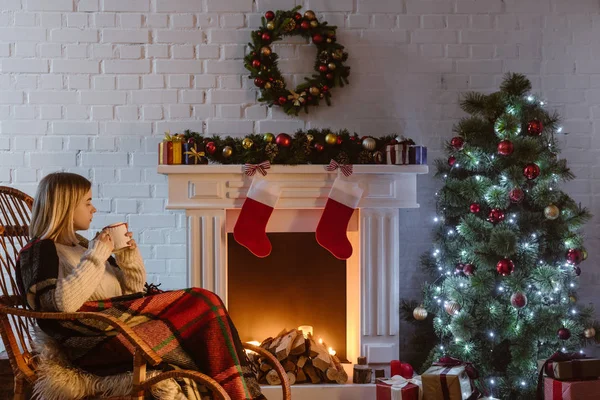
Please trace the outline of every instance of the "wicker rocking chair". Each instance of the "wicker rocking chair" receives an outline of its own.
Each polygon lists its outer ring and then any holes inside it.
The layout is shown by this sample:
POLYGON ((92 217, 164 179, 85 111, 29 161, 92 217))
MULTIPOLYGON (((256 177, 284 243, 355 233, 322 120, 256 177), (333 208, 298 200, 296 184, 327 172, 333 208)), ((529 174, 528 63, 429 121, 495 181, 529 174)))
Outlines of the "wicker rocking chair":
MULTIPOLYGON (((0 333, 7 352, 14 375, 14 400, 25 400, 27 386, 33 386, 38 378, 38 366, 36 361, 32 331, 36 324, 36 319, 70 320, 85 319, 97 319, 109 324, 129 340, 135 350, 132 356, 133 367, 132 390, 128 396, 106 398, 113 400, 143 400, 145 395, 153 385, 170 378, 186 378, 191 379, 204 386, 214 394, 215 399, 226 400, 231 399, 223 388, 214 380, 208 376, 197 371, 189 370, 180 370, 164 372, 147 379, 146 367, 158 365, 162 360, 131 328, 115 318, 97 313, 89 312, 62 313, 38 312, 31 311, 23 299, 16 283, 17 256, 19 251, 28 241, 28 227, 30 222, 33 199, 21 191, 0 185, 0 289, 2 293, 0 297, 0 333)), ((281 380, 284 400, 291 400, 291 392, 288 378, 283 368, 276 358, 263 348, 244 343, 245 348, 260 354, 272 364, 281 380)))

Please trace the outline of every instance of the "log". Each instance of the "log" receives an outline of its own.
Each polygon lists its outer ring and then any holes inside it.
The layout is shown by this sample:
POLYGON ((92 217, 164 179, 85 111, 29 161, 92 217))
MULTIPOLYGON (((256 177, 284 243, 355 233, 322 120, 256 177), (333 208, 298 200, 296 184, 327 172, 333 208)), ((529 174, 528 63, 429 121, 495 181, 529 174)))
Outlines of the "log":
POLYGON ((263 372, 267 372, 272 369, 272 366, 268 363, 266 361, 262 361, 260 365, 260 370, 263 372))
POLYGON ((296 364, 289 359, 288 359, 283 363, 282 364, 283 366, 285 371, 287 372, 291 371, 295 371, 296 367, 296 364))
POLYGON ((298 362, 296 363, 299 368, 303 368, 308 360, 309 360, 308 357, 304 356, 301 356, 298 360, 298 362))
POLYGON ((303 367, 304 371, 311 381, 311 383, 316 384, 321 382, 321 380, 317 374, 316 370, 315 369, 311 364, 308 364, 303 367))
POLYGON ((270 344, 268 349, 274 354, 276 349, 279 345, 284 336, 289 332, 285 329, 280 332, 270 344))
POLYGON ((298 332, 297 330, 293 330, 285 335, 281 340, 278 345, 276 349, 276 356, 279 361, 283 360, 289 356, 291 349, 298 332))
POLYGON ((288 371, 287 374, 290 385, 294 385, 296 382, 296 374, 290 371, 288 371))
POLYGON ((371 383, 372 377, 372 370, 369 366, 365 365, 355 365, 353 375, 353 383, 358 384, 367 384, 371 383))
POLYGON ((338 357, 334 355, 332 357, 331 355, 332 362, 337 370, 339 374, 336 380, 337 384, 344 384, 348 382, 348 375, 342 365, 338 357))
POLYGON ((299 333, 296 337, 293 344, 292 345, 291 349, 290 354, 295 355, 299 355, 303 354, 306 350, 306 341, 302 333, 299 333))
POLYGON ((272 370, 268 372, 266 376, 266 380, 269 385, 280 385, 281 383, 281 381, 275 370, 272 370))
POLYGON ((311 354, 316 354, 315 356, 311 357, 314 367, 324 372, 331 366, 332 362, 331 357, 327 349, 324 345, 314 342, 311 345, 311 354))
POLYGON ((296 383, 302 383, 307 381, 307 377, 303 369, 304 368, 298 368, 298 370, 296 374, 296 383))
POLYGON ((339 375, 338 369, 334 367, 330 367, 325 371, 325 375, 328 381, 335 381, 338 379, 339 375))

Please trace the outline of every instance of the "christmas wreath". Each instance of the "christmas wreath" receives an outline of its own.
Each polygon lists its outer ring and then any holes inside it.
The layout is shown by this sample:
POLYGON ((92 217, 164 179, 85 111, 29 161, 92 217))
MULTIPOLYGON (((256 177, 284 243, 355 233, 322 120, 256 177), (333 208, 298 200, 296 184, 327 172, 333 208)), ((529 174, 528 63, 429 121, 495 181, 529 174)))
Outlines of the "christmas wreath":
POLYGON ((348 79, 350 68, 342 64, 347 60, 348 54, 342 50, 345 48, 336 41, 336 26, 328 26, 326 21, 318 21, 313 11, 309 10, 302 15, 297 11, 302 7, 298 6, 288 11, 279 10, 275 12, 267 11, 262 19, 262 25, 260 29, 253 31, 251 35, 252 41, 249 45, 251 50, 244 60, 245 66, 250 72, 249 78, 254 80, 254 84, 260 89, 261 95, 258 100, 271 106, 276 105, 282 106, 286 113, 297 115, 301 109, 308 113, 308 106, 318 106, 322 99, 331 106, 331 89, 348 83, 348 79), (317 73, 300 84, 293 90, 288 89, 277 64, 278 56, 272 49, 270 45, 286 36, 298 36, 312 39, 317 48, 317 54, 314 68, 317 73))

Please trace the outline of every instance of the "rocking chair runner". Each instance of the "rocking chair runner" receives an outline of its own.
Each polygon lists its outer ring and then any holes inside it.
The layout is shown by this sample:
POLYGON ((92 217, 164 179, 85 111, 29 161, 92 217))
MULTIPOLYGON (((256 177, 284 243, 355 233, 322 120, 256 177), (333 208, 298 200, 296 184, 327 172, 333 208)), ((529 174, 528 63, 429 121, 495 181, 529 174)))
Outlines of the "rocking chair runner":
MULTIPOLYGON (((133 383, 131 393, 125 397, 111 397, 110 400, 143 400, 146 392, 152 386, 163 380, 173 378, 189 378, 203 385, 214 393, 216 400, 230 400, 229 396, 217 382, 208 376, 197 371, 187 370, 167 371, 146 380, 146 365, 157 366, 162 360, 131 328, 117 319, 109 316, 91 312, 60 313, 56 312, 37 312, 29 310, 22 297, 16 281, 16 272, 19 267, 16 262, 19 251, 29 241, 28 230, 33 202, 33 198, 24 193, 12 188, 0 186, 0 289, 3 293, 0 297, 0 333, 7 352, 14 375, 14 400, 25 400, 25 385, 33 385, 38 378, 37 367, 34 357, 34 340, 31 335, 32 329, 36 324, 36 319, 70 320, 85 319, 97 319, 109 324, 129 340, 135 350, 132 355, 133 369, 133 383)), ((291 391, 287 375, 283 367, 273 355, 260 347, 245 343, 244 347, 266 358, 276 371, 282 383, 283 400, 291 400, 291 391)))

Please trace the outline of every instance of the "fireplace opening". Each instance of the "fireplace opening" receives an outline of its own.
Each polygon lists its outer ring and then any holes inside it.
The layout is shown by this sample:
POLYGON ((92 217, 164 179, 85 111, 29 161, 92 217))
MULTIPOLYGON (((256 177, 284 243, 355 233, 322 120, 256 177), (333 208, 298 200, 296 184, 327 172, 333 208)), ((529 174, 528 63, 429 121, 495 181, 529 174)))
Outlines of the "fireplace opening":
POLYGON ((346 261, 338 260, 316 242, 314 232, 286 232, 284 233, 267 233, 273 247, 271 255, 262 259, 255 256, 235 241, 232 234, 228 234, 227 252, 228 262, 228 310, 243 342, 262 341, 269 337, 274 337, 284 329, 290 330, 302 326, 312 326, 315 339, 322 338, 335 352, 342 362, 347 362, 347 268, 346 261))

